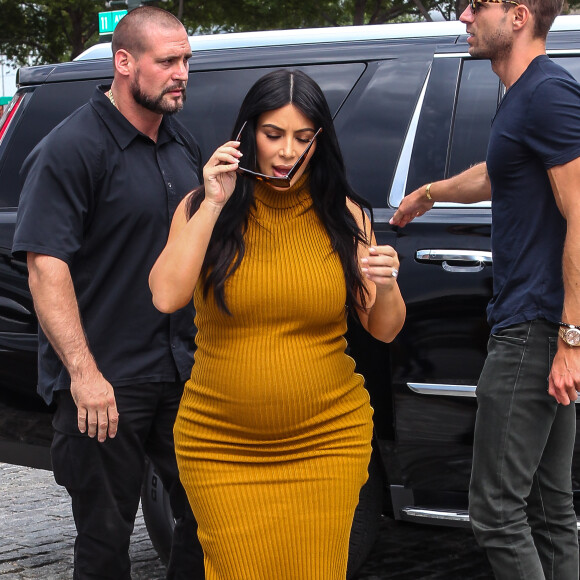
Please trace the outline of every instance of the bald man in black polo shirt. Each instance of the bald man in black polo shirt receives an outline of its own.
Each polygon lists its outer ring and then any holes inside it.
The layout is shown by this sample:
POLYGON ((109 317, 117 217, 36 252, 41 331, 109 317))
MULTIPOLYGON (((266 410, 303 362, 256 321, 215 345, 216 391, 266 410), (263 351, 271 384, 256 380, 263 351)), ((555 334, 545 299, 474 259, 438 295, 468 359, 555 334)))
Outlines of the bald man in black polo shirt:
POLYGON ((114 80, 111 87, 98 87, 90 102, 73 113, 35 148, 23 166, 25 180, 18 215, 13 252, 27 252, 30 286, 39 320, 39 391, 47 403, 56 402, 52 456, 55 479, 70 493, 77 530, 74 579, 130 579, 129 541, 138 505, 146 455, 152 459, 171 498, 176 525, 167 578, 201 580, 204 576, 202 551, 197 541, 195 523, 179 480, 173 448, 173 426, 185 379, 189 376, 193 360, 193 313, 191 305, 168 317, 153 307, 148 286, 148 273, 165 244, 173 212, 184 195, 200 183, 200 151, 190 134, 171 116, 183 108, 191 52, 186 31, 177 18, 159 8, 143 7, 130 12, 119 24, 113 36, 114 80))

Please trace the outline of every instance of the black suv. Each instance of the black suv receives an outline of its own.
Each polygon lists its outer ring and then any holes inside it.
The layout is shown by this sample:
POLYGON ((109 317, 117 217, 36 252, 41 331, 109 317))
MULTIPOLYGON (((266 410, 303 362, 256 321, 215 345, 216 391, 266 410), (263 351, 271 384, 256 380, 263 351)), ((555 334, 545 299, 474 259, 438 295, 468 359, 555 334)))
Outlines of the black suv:
MULTIPOLYGON (((241 100, 250 86, 266 72, 280 67, 301 68, 319 82, 329 101, 352 186, 373 204, 378 243, 395 245, 401 260, 399 281, 407 306, 407 320, 402 332, 390 346, 376 341, 351 323, 348 338, 350 352, 366 379, 375 413, 375 452, 353 529, 350 575, 371 547, 377 514, 383 510, 398 519, 465 525, 475 410, 475 385, 485 357, 488 329, 484 311, 491 294, 490 207, 488 203, 465 206, 441 204, 400 231, 388 222, 403 196, 424 183, 448 177, 484 159, 491 121, 505 90, 487 62, 469 58, 464 25, 458 22, 448 22, 233 34, 191 38, 192 51, 187 103, 180 117, 198 139, 205 159, 229 137, 241 100)), ((48 447, 51 437, 50 412, 36 395, 36 321, 27 285, 25 264, 12 258, 10 250, 21 183, 18 169, 33 146, 68 114, 89 99, 95 85, 112 81, 111 45, 102 43, 80 56, 76 62, 20 69, 19 88, 0 125, 0 461, 50 469, 48 447)), ((580 80, 580 15, 558 17, 548 38, 548 53, 580 80)), ((153 541, 163 555, 172 519, 152 465, 143 489, 144 511, 153 541)), ((574 489, 579 490, 580 466, 576 455, 573 476, 574 489)))

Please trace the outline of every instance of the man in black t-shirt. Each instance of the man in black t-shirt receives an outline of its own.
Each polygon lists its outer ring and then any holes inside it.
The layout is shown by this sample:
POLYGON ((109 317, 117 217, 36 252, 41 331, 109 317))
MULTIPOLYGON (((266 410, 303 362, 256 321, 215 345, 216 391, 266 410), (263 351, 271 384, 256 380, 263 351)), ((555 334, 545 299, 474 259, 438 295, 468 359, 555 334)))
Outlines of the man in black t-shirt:
POLYGON ((580 155, 580 87, 569 73, 545 56, 546 33, 563 6, 561 0, 472 0, 460 18, 467 26, 469 52, 473 57, 488 58, 507 90, 493 121, 485 164, 478 164, 457 176, 419 188, 404 199, 390 222, 401 227, 432 208, 435 201, 468 203, 492 199, 493 296, 487 311, 491 328, 488 355, 477 386, 478 411, 476 419, 470 497, 470 518, 477 540, 485 549, 498 580, 578 580, 578 526, 573 506, 571 469, 576 423, 575 402, 580 385, 580 155))
POLYGON ((200 182, 201 161, 198 145, 172 115, 183 107, 191 51, 186 30, 173 15, 155 7, 136 8, 120 21, 113 36, 114 80, 111 87, 97 87, 91 101, 73 113, 38 144, 23 165, 24 180, 12 252, 27 254, 30 287, 39 321, 39 392, 48 403, 55 401, 54 436, 51 452, 55 479, 70 492, 76 528, 74 580, 97 579, 131 580, 129 542, 139 501, 146 455, 152 460, 169 494, 176 523, 167 576, 175 579, 200 580, 204 578, 203 555, 197 539, 195 522, 179 479, 173 445, 173 427, 185 380, 189 376, 193 360, 193 311, 191 305, 168 317, 154 309, 148 285, 149 271, 166 243, 173 212, 183 197, 200 182))

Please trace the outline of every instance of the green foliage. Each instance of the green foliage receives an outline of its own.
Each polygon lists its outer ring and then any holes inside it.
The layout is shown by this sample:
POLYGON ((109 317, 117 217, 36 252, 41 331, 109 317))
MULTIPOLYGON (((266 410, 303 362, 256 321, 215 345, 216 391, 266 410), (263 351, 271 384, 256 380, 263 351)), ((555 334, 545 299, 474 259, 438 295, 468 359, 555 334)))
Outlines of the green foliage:
MULTIPOLYGON (((280 29, 356 25, 431 19, 431 15, 438 14, 439 18, 452 19, 465 8, 468 0, 236 0, 175 0, 159 1, 145 0, 167 9, 182 20, 191 34, 280 29)), ((40 0, 34 1, 0 0, 0 53, 16 64, 49 63, 70 60, 98 41, 98 13, 107 10, 105 0, 40 0)), ((580 0, 569 0, 565 5, 565 11, 580 6, 580 0)), ((115 11, 123 6, 114 6, 115 11)), ((138 0, 130 0, 134 5, 138 0)))
POLYGON ((98 41, 98 12, 106 10, 104 1, 98 2, 91 0, 40 0, 33 2, 24 2, 16 0, 0 0, 0 13, 2 17, 2 25, 0 29, 0 52, 16 63, 46 63, 63 61, 72 59, 89 46, 98 41))
MULTIPOLYGON (((304 0, 239 0, 235 2, 225 2, 221 0, 202 0, 198 2, 183 0, 183 21, 191 30, 208 32, 223 31, 243 31, 305 28, 350 25, 377 24, 402 20, 413 20, 422 19, 419 5, 424 5, 427 10, 434 8, 437 4, 449 4, 435 0, 321 0, 313 2, 304 2, 304 0)), ((172 0, 167 5, 173 13, 178 14, 180 0, 172 0)))

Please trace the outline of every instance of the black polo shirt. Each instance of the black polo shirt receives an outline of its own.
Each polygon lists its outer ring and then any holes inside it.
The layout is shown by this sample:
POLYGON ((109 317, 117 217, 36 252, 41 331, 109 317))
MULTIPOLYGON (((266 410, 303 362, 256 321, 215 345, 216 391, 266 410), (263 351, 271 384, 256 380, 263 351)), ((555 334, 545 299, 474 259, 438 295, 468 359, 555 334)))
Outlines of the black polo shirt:
MULTIPOLYGON (((92 100, 69 116, 38 144, 23 164, 22 174, 25 179, 20 201, 13 247, 13 253, 32 252, 53 256, 66 262, 70 269, 89 346, 104 377, 115 387, 146 382, 184 380, 189 376, 193 362, 194 329, 192 305, 170 315, 159 313, 153 305, 148 283, 149 272, 167 240, 171 218, 180 200, 201 181, 201 164, 199 147, 175 117, 163 117, 156 144, 127 121, 104 94, 106 87, 97 87, 92 100)), ((54 391, 71 387, 69 375, 43 333, 39 330, 39 393, 49 403, 54 391)))

